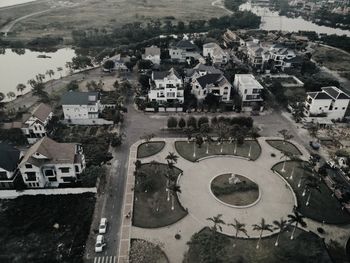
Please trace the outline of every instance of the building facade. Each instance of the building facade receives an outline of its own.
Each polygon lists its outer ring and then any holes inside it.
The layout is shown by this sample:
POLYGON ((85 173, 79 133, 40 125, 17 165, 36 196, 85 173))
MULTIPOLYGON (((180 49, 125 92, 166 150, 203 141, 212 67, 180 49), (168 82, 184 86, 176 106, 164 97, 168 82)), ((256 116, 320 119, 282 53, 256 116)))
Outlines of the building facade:
POLYGON ((261 96, 261 94, 264 88, 263 87, 255 78, 253 75, 249 74, 236 74, 234 80, 234 87, 240 96, 242 101, 242 111, 262 110, 262 107, 263 99, 261 96))
POLYGON ((145 48, 145 52, 142 56, 143 59, 146 60, 150 60, 153 64, 158 65, 160 64, 161 60, 160 56, 161 54, 161 49, 156 46, 150 46, 152 47, 147 47, 145 48))
POLYGON ((95 119, 99 118, 100 104, 99 92, 75 92, 71 91, 64 94, 62 98, 62 106, 65 120, 72 120, 91 119, 95 119))
POLYGON ((229 56, 218 44, 214 43, 208 43, 203 45, 203 56, 206 57, 210 57, 211 60, 214 65, 220 65, 225 64, 228 62, 229 58, 229 56))
POLYGON ((48 137, 44 137, 32 146, 25 154, 18 166, 20 172, 24 183, 29 188, 35 188, 58 187, 75 183, 81 180, 81 174, 85 168, 85 159, 82 146, 74 143, 58 143, 48 137))
POLYGON ((10 189, 14 188, 14 183, 19 173, 17 167, 21 157, 21 152, 17 149, 5 143, 0 143, 0 189, 10 189))

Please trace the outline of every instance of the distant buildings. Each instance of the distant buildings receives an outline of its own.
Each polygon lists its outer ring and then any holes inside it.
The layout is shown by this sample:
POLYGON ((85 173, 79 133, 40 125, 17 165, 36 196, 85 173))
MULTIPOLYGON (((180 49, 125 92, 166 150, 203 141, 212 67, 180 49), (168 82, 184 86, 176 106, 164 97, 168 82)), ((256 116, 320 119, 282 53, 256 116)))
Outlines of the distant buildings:
POLYGON ((161 54, 161 49, 156 46, 150 46, 152 47, 147 47, 145 48, 145 52, 142 56, 142 59, 146 60, 150 60, 153 64, 158 65, 160 64, 161 60, 160 56, 161 54))
POLYGON ((193 59, 201 61, 199 62, 204 62, 204 61, 203 57, 199 54, 199 48, 194 44, 188 40, 182 40, 172 45, 169 49, 169 54, 172 60, 178 61, 181 62, 185 62, 190 59, 192 58, 193 59))
POLYGON ((10 189, 14 187, 14 182, 18 174, 18 171, 17 166, 20 160, 21 154, 19 150, 5 143, 0 143, 0 189, 10 189))
POLYGON ((67 185, 78 182, 81 174, 85 168, 85 159, 81 145, 73 143, 58 143, 48 137, 44 137, 34 144, 25 154, 18 166, 24 182, 27 187, 32 188, 36 188, 55 187, 67 185))
POLYGON ((261 96, 262 90, 264 89, 262 85, 257 81, 253 75, 249 74, 236 74, 234 80, 234 87, 238 93, 241 97, 242 101, 242 111, 261 110, 262 108, 263 99, 261 96))
POLYGON ((323 116, 330 120, 336 120, 344 118, 346 111, 350 101, 350 96, 345 93, 339 89, 335 87, 322 87, 321 91, 315 92, 308 92, 307 97, 305 103, 305 110, 304 112, 306 116, 311 117, 323 116))
POLYGON ((214 43, 208 43, 203 45, 203 56, 205 57, 209 57, 214 65, 220 65, 225 64, 228 62, 229 58, 229 56, 218 44, 214 43))
POLYGON ((182 78, 177 71, 173 67, 169 71, 165 71, 161 72, 155 71, 152 72, 152 76, 150 80, 150 89, 148 95, 149 101, 155 101, 159 103, 170 102, 175 102, 184 103, 184 93, 183 82, 182 78))
POLYGON ((75 92, 71 91, 64 94, 61 101, 65 120, 69 120, 92 119, 96 119, 99 117, 100 103, 99 92, 75 92))

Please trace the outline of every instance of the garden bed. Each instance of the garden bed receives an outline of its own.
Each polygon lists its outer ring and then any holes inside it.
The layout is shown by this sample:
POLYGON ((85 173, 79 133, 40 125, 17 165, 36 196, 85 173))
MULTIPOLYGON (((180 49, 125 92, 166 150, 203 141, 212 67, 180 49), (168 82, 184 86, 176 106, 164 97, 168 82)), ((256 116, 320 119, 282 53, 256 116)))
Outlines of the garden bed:
POLYGON ((294 155, 302 155, 302 153, 295 145, 290 142, 281 140, 266 140, 266 141, 269 145, 283 153, 288 153, 294 155))
POLYGON ((22 196, 12 200, 0 200, 0 262, 33 262, 40 263, 53 262, 82 263, 85 249, 85 244, 89 233, 94 209, 95 199, 94 194, 88 193, 76 195, 50 195, 22 196))
POLYGON ((286 161, 285 168, 285 172, 281 172, 284 162, 280 162, 273 166, 272 170, 277 172, 287 180, 291 186, 293 190, 296 195, 298 203, 298 211, 303 214, 303 215, 319 222, 323 222, 331 224, 345 224, 350 223, 350 214, 346 210, 342 210, 340 202, 336 198, 332 196, 332 191, 327 187, 323 181, 319 181, 320 192, 316 190, 312 190, 310 201, 308 206, 306 206, 307 199, 309 191, 304 197, 302 194, 305 188, 305 180, 302 179, 307 175, 311 175, 310 172, 304 170, 301 166, 301 161, 286 161), (291 180, 290 176, 294 168, 293 178, 291 180), (297 186, 301 180, 300 188, 297 186))
MULTIPOLYGON (((156 163, 157 164, 148 163, 142 165, 139 172, 143 176, 137 176, 135 184, 135 193, 133 215, 133 225, 138 227, 149 228, 154 228, 167 226, 173 224, 187 215, 187 211, 182 207, 176 195, 174 201, 174 210, 171 209, 171 200, 167 202, 167 190, 166 192, 167 180, 166 175, 168 171, 168 167, 166 164, 156 163)), ((182 171, 175 167, 173 172, 176 179, 182 171)))
POLYGON ((232 174, 224 174, 216 177, 212 180, 211 185, 211 190, 215 197, 219 199, 220 201, 229 205, 236 206, 247 206, 252 204, 259 199, 259 189, 257 184, 245 177, 240 175, 235 175, 235 180, 232 180, 232 184, 229 181, 232 174))
POLYGON ((260 156, 261 152, 261 148, 259 144, 256 140, 247 140, 241 145, 237 145, 236 154, 234 153, 235 148, 235 143, 232 143, 225 141, 222 145, 215 142, 209 144, 205 142, 199 147, 194 142, 180 141, 175 141, 175 147, 180 156, 189 161, 194 162, 206 157, 225 155, 236 156, 247 158, 251 160, 256 160, 260 156), (208 153, 206 152, 208 148, 208 153), (193 155, 195 151, 195 156, 193 155))
POLYGON ((130 256, 130 263, 168 263, 169 261, 166 255, 163 251, 161 247, 161 243, 160 245, 156 244, 154 244, 145 240, 137 239, 132 239, 131 241, 130 256))
POLYGON ((220 263, 233 262, 266 263, 264 262, 275 263, 285 262, 292 263, 307 262, 328 263, 332 262, 329 256, 322 240, 315 234, 298 229, 295 231, 295 240, 290 240, 291 230, 281 233, 279 240, 279 246, 275 247, 276 235, 261 239, 260 249, 256 249, 257 239, 245 239, 230 237, 217 233, 215 236, 207 227, 201 231, 193 235, 189 244, 189 250, 185 256, 184 263, 192 263, 213 262, 220 263))
POLYGON ((144 158, 152 156, 162 151, 165 146, 165 142, 161 141, 151 141, 153 142, 143 143, 138 146, 137 154, 137 158, 144 158))

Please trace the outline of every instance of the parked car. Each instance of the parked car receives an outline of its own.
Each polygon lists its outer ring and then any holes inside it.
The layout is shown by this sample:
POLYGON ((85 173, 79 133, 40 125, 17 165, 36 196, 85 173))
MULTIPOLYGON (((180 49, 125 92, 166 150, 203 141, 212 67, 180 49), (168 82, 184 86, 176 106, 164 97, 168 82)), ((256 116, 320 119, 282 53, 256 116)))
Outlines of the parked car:
POLYGON ((319 150, 320 146, 321 146, 320 143, 314 141, 310 141, 309 143, 311 147, 315 150, 319 150))
POLYGON ((101 218, 99 228, 99 234, 105 234, 107 230, 107 219, 105 218, 101 218))
POLYGON ((104 248, 106 245, 106 243, 105 243, 103 235, 98 235, 96 241, 95 247, 95 251, 96 253, 103 252, 104 248))

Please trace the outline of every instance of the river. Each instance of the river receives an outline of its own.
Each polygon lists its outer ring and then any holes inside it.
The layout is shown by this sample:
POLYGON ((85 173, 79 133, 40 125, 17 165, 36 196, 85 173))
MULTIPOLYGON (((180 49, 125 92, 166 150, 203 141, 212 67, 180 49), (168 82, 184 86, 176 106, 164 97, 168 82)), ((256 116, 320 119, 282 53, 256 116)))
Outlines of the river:
POLYGON ((345 30, 323 26, 318 25, 304 19, 300 17, 296 18, 289 18, 285 16, 279 16, 278 12, 270 11, 268 7, 264 7, 253 5, 249 2, 241 5, 239 10, 248 10, 262 17, 262 23, 260 28, 264 30, 279 30, 292 32, 301 30, 302 31, 314 31, 318 33, 332 34, 341 35, 345 35, 350 36, 350 30, 345 30))
MULTIPOLYGON (((24 83, 27 87, 23 93, 30 91, 30 86, 27 84, 28 80, 35 78, 38 73, 45 74, 47 70, 52 69, 56 74, 51 78, 60 78, 61 74, 63 77, 69 73, 65 66, 66 62, 70 61, 75 55, 75 50, 68 48, 60 49, 55 52, 41 52, 26 50, 24 54, 20 55, 9 49, 5 49, 5 53, 0 55, 0 80, 1 78, 0 92, 4 92, 5 96, 8 92, 12 91, 19 95, 15 87, 20 83, 24 83), (38 55, 44 55, 52 57, 50 58, 38 58, 38 55), (57 67, 62 67, 63 71, 57 71, 57 67)), ((46 81, 51 79, 47 74, 45 80, 46 81)))
POLYGON ((15 5, 27 3, 37 1, 35 0, 0 0, 0 8, 4 7, 13 6, 15 5))

